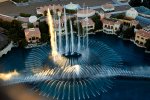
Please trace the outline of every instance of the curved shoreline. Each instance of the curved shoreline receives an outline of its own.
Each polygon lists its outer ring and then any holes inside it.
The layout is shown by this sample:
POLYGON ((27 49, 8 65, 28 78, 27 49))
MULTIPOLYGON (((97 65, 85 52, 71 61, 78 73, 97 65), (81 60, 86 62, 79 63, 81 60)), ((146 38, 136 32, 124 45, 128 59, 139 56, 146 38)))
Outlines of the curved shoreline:
POLYGON ((11 41, 4 49, 0 51, 0 57, 1 57, 6 54, 10 51, 11 51, 11 50, 13 46, 13 42, 11 41))

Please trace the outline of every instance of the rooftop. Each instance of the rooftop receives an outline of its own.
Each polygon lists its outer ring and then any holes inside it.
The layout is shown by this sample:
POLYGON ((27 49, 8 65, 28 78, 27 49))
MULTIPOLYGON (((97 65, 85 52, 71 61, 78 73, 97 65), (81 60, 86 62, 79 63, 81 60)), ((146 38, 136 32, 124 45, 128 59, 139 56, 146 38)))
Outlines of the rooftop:
POLYGON ((105 9, 111 9, 115 7, 111 4, 107 3, 101 6, 105 9))
POLYGON ((90 25, 94 25, 95 24, 92 19, 88 18, 89 19, 84 18, 86 19, 83 19, 80 21, 82 26, 86 26, 87 24, 90 25))
POLYGON ((24 31, 26 36, 27 35, 36 34, 40 34, 40 32, 39 28, 28 28, 30 29, 25 29, 24 31))
POLYGON ((106 18, 102 20, 103 23, 111 25, 116 24, 121 24, 122 22, 118 20, 114 19, 109 19, 107 18, 106 20, 106 18))
POLYGON ((78 13, 83 14, 89 14, 93 12, 95 12, 95 10, 89 9, 82 9, 84 10, 79 10, 78 13))
POLYGON ((82 9, 84 10, 80 10, 77 12, 77 16, 80 17, 89 17, 94 15, 95 14, 95 10, 89 9, 82 9))
POLYGON ((148 38, 150 38, 150 26, 149 26, 147 27, 146 27, 137 31, 137 35, 138 34, 141 36, 148 38))
POLYGON ((76 10, 80 8, 79 4, 73 4, 71 1, 70 4, 65 5, 64 7, 67 9, 72 10, 76 10))

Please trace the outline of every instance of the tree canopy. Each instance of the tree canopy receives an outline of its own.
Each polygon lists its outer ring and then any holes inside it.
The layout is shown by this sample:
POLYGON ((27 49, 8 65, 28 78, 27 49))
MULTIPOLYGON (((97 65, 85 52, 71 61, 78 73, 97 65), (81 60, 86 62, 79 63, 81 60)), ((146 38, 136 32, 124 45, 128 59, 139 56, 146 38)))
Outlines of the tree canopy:
POLYGON ((149 51, 150 51, 150 39, 148 39, 145 44, 146 49, 149 51))
POLYGON ((95 15, 91 17, 93 21, 95 24, 95 30, 94 28, 95 31, 101 29, 102 29, 103 24, 101 20, 100 19, 100 15, 96 14, 95 15))
POLYGON ((140 6, 144 6, 150 9, 150 0, 143 0, 143 3, 142 0, 130 0, 129 4, 134 7, 140 6))
POLYGON ((134 27, 133 26, 128 28, 122 32, 123 38, 131 39, 135 37, 134 27))

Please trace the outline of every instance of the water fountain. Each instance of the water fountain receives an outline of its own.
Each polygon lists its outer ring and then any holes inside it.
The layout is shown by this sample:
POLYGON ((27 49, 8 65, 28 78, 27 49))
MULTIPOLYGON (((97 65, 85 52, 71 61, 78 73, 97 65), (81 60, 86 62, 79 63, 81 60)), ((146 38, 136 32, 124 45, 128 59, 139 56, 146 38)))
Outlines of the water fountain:
MULTIPOLYGON (((22 83, 29 83, 33 87, 32 90, 46 97, 53 97, 54 99, 65 100, 77 100, 88 99, 93 98, 102 94, 106 92, 111 88, 113 81, 113 76, 119 75, 124 72, 121 68, 122 66, 122 59, 107 45, 88 36, 88 27, 86 26, 85 36, 80 37, 79 28, 78 17, 77 20, 78 33, 75 36, 73 29, 72 20, 69 20, 70 28, 70 32, 67 31, 67 23, 66 12, 64 8, 64 19, 65 35, 61 35, 61 27, 60 16, 58 17, 59 23, 59 30, 57 34, 54 29, 52 14, 51 16, 49 9, 48 12, 48 21, 50 37, 50 48, 48 45, 32 49, 27 57, 25 62, 26 68, 25 72, 28 76, 22 76, 12 79, 6 83, 13 84, 22 83)), ((128 74, 128 72, 125 73, 128 74)))
MULTIPOLYGON (((92 97, 97 97, 95 96, 100 95, 104 92, 107 92, 107 88, 111 88, 112 80, 112 76, 117 74, 120 72, 119 69, 114 69, 116 68, 120 68, 122 65, 122 61, 120 57, 111 49, 106 45, 102 43, 95 40, 89 39, 88 32, 88 28, 86 25, 85 35, 82 37, 80 37, 79 28, 78 17, 77 20, 78 33, 75 36, 73 29, 72 20, 69 19, 70 28, 70 32, 67 31, 67 23, 66 12, 64 8, 64 19, 65 35, 61 35, 61 26, 60 17, 62 16, 59 16, 59 29, 58 34, 54 32, 53 20, 51 15, 49 11, 48 12, 48 21, 50 34, 51 38, 50 43, 51 41, 51 51, 49 51, 49 47, 47 45, 44 50, 42 46, 41 50, 40 48, 32 52, 41 52, 38 54, 29 56, 31 57, 27 58, 27 70, 34 74, 29 81, 35 85, 32 86, 34 86, 33 90, 39 90, 40 94, 48 97, 52 95, 54 99, 76 100, 83 99, 88 99, 92 97), (37 64, 31 67, 29 63, 31 59, 30 58, 36 58, 35 60, 36 62, 38 58, 39 59, 37 64), (35 77, 40 75, 41 79, 35 77), (49 56, 47 60, 47 58, 48 54, 49 56), (36 82, 31 82, 31 81, 35 81, 36 82)), ((87 17, 86 20, 88 19, 87 17)), ((31 60, 34 61, 33 59, 31 60)))

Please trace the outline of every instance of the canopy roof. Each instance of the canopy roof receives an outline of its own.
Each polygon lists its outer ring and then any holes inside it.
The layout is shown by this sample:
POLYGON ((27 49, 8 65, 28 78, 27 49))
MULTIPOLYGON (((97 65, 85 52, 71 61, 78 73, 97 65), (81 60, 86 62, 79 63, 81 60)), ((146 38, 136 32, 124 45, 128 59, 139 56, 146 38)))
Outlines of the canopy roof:
POLYGON ((64 8, 68 9, 69 10, 76 10, 80 8, 80 5, 78 4, 73 4, 71 1, 70 4, 65 5, 64 8))

